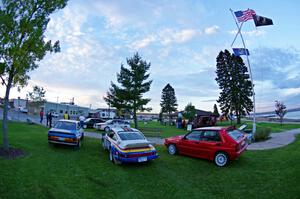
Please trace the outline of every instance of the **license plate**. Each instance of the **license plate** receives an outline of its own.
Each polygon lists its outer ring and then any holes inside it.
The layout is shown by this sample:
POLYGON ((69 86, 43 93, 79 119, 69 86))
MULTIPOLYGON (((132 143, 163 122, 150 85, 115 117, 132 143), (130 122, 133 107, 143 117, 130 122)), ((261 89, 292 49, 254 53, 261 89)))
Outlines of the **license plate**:
POLYGON ((147 161, 147 157, 139 157, 138 160, 138 162, 143 162, 147 161))
POLYGON ((63 138, 59 138, 59 141, 64 141, 66 139, 63 138))

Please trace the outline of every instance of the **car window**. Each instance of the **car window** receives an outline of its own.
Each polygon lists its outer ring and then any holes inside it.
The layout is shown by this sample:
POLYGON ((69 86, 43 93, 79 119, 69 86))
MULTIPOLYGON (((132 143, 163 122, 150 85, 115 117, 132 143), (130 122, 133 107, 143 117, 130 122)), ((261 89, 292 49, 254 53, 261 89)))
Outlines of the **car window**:
POLYGON ((227 132, 229 136, 235 140, 236 141, 243 137, 243 133, 241 131, 237 130, 232 130, 227 132))
POLYGON ((188 134, 185 138, 186 140, 190 140, 199 141, 200 140, 201 132, 202 131, 192 131, 192 132, 188 134))
POLYGON ((65 122, 59 121, 55 124, 54 128, 62 129, 67 130, 76 130, 76 123, 69 122, 65 122))
POLYGON ((208 141, 217 142, 221 141, 221 139, 218 131, 203 131, 202 135, 201 136, 201 141, 208 141))
POLYGON ((118 132, 119 136, 121 139, 122 140, 141 140, 145 139, 140 133, 136 132, 118 132))
POLYGON ((109 137, 116 141, 117 141, 117 138, 115 133, 114 132, 110 132, 108 135, 109 137))

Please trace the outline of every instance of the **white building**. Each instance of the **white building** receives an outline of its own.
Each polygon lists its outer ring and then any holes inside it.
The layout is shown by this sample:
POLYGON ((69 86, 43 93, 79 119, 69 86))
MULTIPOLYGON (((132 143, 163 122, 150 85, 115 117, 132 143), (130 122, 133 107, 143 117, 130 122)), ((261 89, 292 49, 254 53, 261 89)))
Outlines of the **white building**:
POLYGON ((90 109, 89 115, 90 117, 101 118, 108 118, 106 119, 111 118, 109 119, 114 118, 115 118, 117 114, 116 111, 117 113, 116 109, 112 108, 97 108, 99 109, 91 110, 90 109))
POLYGON ((18 98, 19 99, 12 99, 13 105, 13 107, 17 110, 19 110, 21 108, 27 108, 27 100, 18 98))

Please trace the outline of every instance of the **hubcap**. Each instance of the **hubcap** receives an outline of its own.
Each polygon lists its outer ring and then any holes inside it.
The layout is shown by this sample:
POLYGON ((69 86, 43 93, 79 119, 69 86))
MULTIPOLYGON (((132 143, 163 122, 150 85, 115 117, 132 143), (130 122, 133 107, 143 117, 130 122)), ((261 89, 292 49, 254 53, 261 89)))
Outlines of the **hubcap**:
POLYGON ((227 158, 224 154, 218 154, 216 157, 216 161, 217 165, 222 166, 224 166, 226 164, 227 158))
POLYGON ((175 154, 175 152, 176 150, 174 145, 170 145, 169 148, 169 152, 171 155, 175 154))
POLYGON ((110 150, 110 155, 109 156, 111 162, 112 160, 112 152, 110 150))

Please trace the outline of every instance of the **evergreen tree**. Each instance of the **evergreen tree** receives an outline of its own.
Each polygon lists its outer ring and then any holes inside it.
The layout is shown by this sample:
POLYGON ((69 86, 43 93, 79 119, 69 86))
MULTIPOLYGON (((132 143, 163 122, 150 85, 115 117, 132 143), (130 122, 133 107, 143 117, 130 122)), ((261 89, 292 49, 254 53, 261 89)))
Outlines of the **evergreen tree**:
POLYGON ((47 52, 60 52, 59 42, 58 41, 53 44, 51 41, 48 41, 44 34, 50 19, 50 14, 66 6, 67 0, 53 0, 49 1, 33 0, 29 1, 29 0, 24 1, 18 0, 2 0, 2 4, 0 7, 0 77, 4 86, 5 84, 6 90, 4 100, 3 123, 2 127, 3 129, 3 144, 5 150, 9 150, 9 146, 7 130, 7 119, 8 101, 11 88, 18 85, 25 86, 29 77, 28 73, 38 67, 38 62, 43 59, 47 52))
POLYGON ((232 54, 227 50, 220 52, 217 58, 216 72, 217 76, 216 80, 218 84, 221 91, 219 98, 217 101, 220 105, 222 112, 228 115, 230 113, 234 113, 237 119, 237 123, 240 124, 240 120, 243 115, 250 112, 253 108, 253 104, 250 98, 253 95, 251 82, 249 76, 247 68, 244 63, 241 57, 236 56, 232 54))
POLYGON ((184 110, 184 113, 183 114, 184 118, 189 120, 189 122, 193 121, 195 117, 196 113, 196 109, 194 105, 193 106, 191 102, 189 103, 188 103, 184 110))
POLYGON ((213 109, 214 109, 213 112, 213 114, 217 116, 218 118, 220 115, 218 111, 217 105, 215 103, 213 109))
POLYGON ((174 88, 169 84, 167 84, 163 89, 162 91, 161 102, 160 104, 162 113, 167 113, 169 118, 169 125, 171 122, 171 113, 177 111, 177 106, 178 106, 174 88))
POLYGON ((117 107, 122 108, 129 111, 133 114, 134 124, 137 129, 137 118, 136 114, 138 110, 141 111, 149 111, 152 109, 143 107, 151 100, 147 98, 143 98, 143 94, 149 91, 152 80, 146 81, 151 74, 147 73, 150 68, 151 63, 148 63, 141 58, 137 52, 132 58, 127 59, 127 64, 130 68, 126 68, 122 63, 120 73, 117 74, 117 80, 120 85, 119 86, 111 82, 111 86, 107 94, 109 94, 104 99, 105 101, 110 103, 113 107, 119 108, 117 107))

